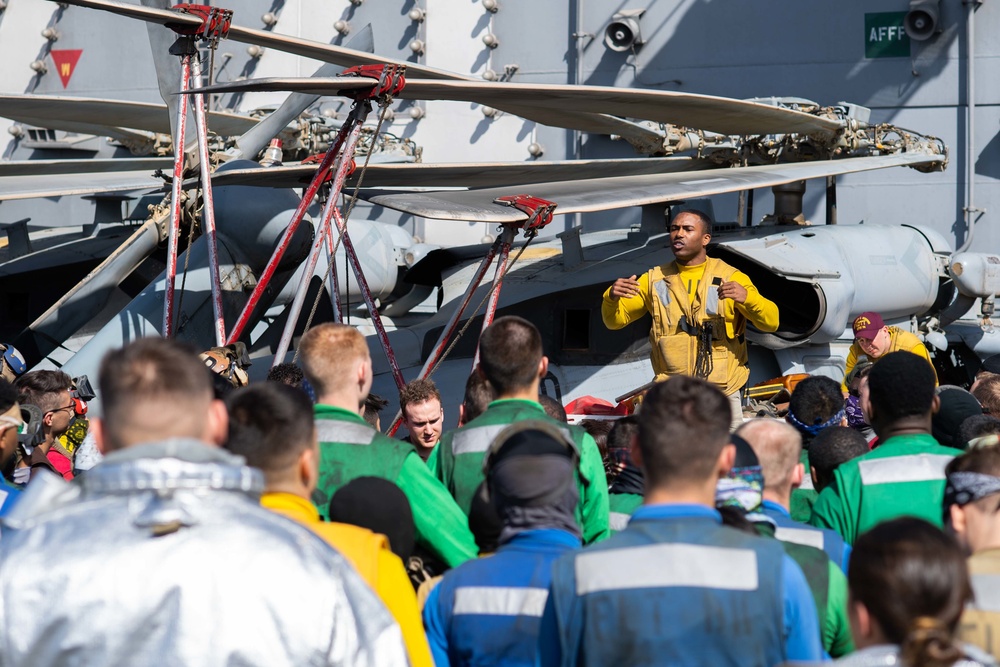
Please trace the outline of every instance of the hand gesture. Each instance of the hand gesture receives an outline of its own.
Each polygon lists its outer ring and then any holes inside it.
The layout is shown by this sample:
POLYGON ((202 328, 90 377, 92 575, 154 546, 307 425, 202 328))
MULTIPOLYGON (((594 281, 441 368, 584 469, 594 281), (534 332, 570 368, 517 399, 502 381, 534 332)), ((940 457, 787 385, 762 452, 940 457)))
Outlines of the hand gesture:
POLYGON ((718 288, 718 295, 720 299, 730 298, 739 303, 745 303, 747 296, 747 290, 737 282, 733 281, 723 282, 718 288))
POLYGON ((636 274, 628 278, 620 278, 615 281, 611 288, 610 295, 613 300, 617 300, 623 297, 627 298, 639 295, 639 285, 636 274))

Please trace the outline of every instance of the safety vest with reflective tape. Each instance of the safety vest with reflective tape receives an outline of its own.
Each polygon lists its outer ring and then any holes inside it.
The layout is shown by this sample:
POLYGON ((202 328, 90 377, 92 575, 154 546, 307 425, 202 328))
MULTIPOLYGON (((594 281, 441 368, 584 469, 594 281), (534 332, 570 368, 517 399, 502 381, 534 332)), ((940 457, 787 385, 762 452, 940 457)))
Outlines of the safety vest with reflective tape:
POLYGON ((925 519, 937 526, 942 526, 941 507, 945 484, 944 468, 960 451, 942 446, 928 433, 892 437, 868 454, 846 462, 836 468, 831 485, 823 490, 814 504, 810 525, 835 530, 851 545, 861 533, 884 521, 902 516, 914 516, 925 519))
POLYGON ((995 658, 1000 659, 1000 549, 991 549, 974 554, 968 561, 970 578, 975 599, 966 608, 961 618, 958 634, 960 639, 984 650, 995 658))
POLYGON ((649 269, 651 328, 650 333, 651 361, 657 380, 676 375, 695 375, 698 349, 697 326, 708 326, 712 329, 711 371, 706 380, 718 386, 727 396, 740 389, 748 380, 747 350, 744 337, 746 318, 736 308, 732 299, 719 300, 717 290, 720 281, 728 281, 737 270, 719 259, 709 257, 706 261, 704 273, 693 301, 689 299, 688 290, 680 276, 675 262, 649 269))
POLYGON ((632 664, 685 666, 722 665, 776 665, 784 662, 782 566, 785 555, 780 543, 733 530, 705 517, 681 517, 666 519, 631 518, 628 528, 607 540, 555 562, 550 603, 558 620, 563 664, 588 666, 632 664))
POLYGON ((447 565, 454 566, 474 557, 478 553, 466 517, 455 504, 449 493, 427 468, 411 444, 389 438, 374 429, 355 413, 333 406, 319 404, 313 407, 320 452, 318 484, 312 498, 323 517, 327 519, 329 502, 335 492, 354 479, 365 476, 374 476, 394 482, 406 496, 412 510, 417 543, 435 555, 447 565))
POLYGON ((524 531, 502 545, 490 556, 465 563, 447 573, 428 598, 423 615, 435 664, 528 666, 534 665, 540 623, 548 594, 553 562, 564 553, 579 548, 581 541, 568 532, 552 529, 524 531))

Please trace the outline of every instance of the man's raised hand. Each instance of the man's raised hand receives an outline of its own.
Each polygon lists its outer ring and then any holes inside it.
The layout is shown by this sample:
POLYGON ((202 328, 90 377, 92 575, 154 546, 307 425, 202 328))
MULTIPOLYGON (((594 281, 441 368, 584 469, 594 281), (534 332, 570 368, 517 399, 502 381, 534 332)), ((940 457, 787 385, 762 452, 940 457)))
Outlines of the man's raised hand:
POLYGON ((629 298, 640 294, 639 285, 636 274, 628 278, 620 278, 615 281, 611 288, 610 295, 612 299, 629 298))

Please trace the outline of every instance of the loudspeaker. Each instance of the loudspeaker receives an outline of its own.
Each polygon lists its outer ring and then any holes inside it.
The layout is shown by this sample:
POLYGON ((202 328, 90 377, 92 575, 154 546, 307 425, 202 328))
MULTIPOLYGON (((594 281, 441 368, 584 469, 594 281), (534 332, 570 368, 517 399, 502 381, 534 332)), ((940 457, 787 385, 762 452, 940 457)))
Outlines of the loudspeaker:
POLYGON ((614 14, 605 31, 604 42, 609 49, 618 52, 623 52, 641 46, 643 42, 640 31, 640 19, 646 10, 623 10, 614 14))
POLYGON ((910 9, 904 19, 904 30, 911 39, 917 41, 924 41, 930 39, 937 31, 939 16, 939 0, 910 0, 910 9))

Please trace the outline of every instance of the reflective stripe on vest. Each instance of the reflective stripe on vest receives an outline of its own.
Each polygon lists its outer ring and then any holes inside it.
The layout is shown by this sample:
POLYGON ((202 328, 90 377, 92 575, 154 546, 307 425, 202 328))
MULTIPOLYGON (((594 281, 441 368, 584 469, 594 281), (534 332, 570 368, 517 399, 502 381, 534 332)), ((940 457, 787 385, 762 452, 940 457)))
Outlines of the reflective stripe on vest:
POLYGON ((452 450, 455 456, 462 454, 487 452, 492 441, 510 424, 499 424, 459 430, 454 434, 452 442, 452 450))
MULTIPOLYGON (((487 451, 493 442, 505 429, 509 428, 513 424, 496 424, 458 430, 452 438, 452 451, 455 456, 471 453, 483 453, 487 451)), ((571 432, 566 428, 559 428, 570 441, 575 442, 571 432)))
POLYGON ((485 615, 541 617, 546 603, 548 591, 544 588, 498 587, 460 587, 455 590, 453 615, 485 615))
POLYGON ((858 465, 862 484, 867 485, 941 480, 945 478, 944 470, 948 462, 954 457, 947 455, 916 454, 861 461, 858 465))
MULTIPOLYGON (((798 489, 806 491, 816 491, 810 474, 803 475, 803 480, 798 489)), ((804 472, 809 473, 809 469, 804 472)))
POLYGON ((578 595, 605 591, 644 588, 675 587, 690 587, 723 590, 752 591, 758 588, 757 554, 752 550, 687 544, 659 544, 630 548, 601 550, 582 554, 575 559, 575 568, 578 595))
POLYGON ((969 608, 991 612, 1000 612, 1000 575, 996 574, 973 574, 970 579, 975 599, 969 608))
POLYGON ((378 433, 370 426, 335 420, 320 419, 315 421, 318 439, 321 443, 326 442, 356 445, 368 445, 372 443, 378 433))
POLYGON ((655 280, 654 286, 657 296, 662 304, 665 306, 670 303, 670 294, 666 280, 655 280))
POLYGON ((609 513, 609 527, 611 530, 620 531, 625 529, 632 515, 621 512, 612 512, 609 513))
POLYGON ((794 528, 777 526, 775 532, 775 538, 781 541, 813 547, 822 550, 824 549, 824 536, 821 531, 804 528, 794 528))

